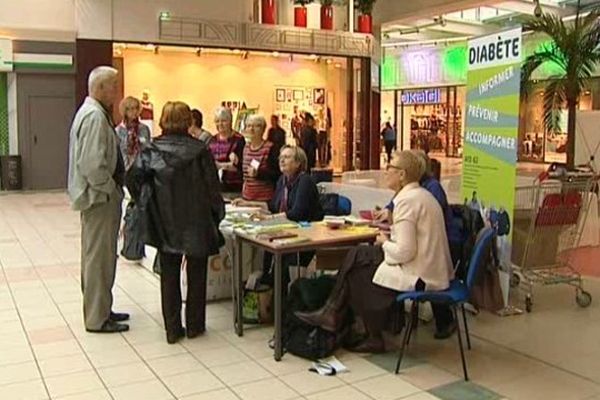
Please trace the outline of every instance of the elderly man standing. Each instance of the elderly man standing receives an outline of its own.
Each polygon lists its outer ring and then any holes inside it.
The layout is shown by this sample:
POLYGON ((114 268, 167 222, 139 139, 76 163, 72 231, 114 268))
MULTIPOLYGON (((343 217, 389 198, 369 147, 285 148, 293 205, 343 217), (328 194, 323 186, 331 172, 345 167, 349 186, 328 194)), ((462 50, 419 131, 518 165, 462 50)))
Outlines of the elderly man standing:
POLYGON ((83 306, 85 327, 88 332, 109 333, 128 331, 129 326, 118 322, 128 320, 130 315, 123 313, 115 313, 111 311, 113 301, 112 292, 115 277, 117 256, 117 239, 121 216, 122 190, 125 169, 110 113, 117 94, 117 70, 107 66, 99 66, 91 72, 88 79, 88 96, 76 114, 70 132, 68 191, 73 209, 80 211, 81 225, 81 284, 83 295, 83 306))

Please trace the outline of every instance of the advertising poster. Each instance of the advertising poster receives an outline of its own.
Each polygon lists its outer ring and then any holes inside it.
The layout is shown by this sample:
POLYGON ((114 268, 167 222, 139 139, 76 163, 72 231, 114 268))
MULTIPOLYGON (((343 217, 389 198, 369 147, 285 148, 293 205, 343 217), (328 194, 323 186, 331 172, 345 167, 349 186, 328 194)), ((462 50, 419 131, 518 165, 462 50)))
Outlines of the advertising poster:
POLYGON ((467 104, 464 143, 462 186, 462 195, 467 205, 479 211, 487 225, 497 230, 500 261, 505 270, 510 267, 513 211, 516 180, 517 147, 520 93, 520 72, 522 41, 521 27, 470 40, 468 47, 467 104))

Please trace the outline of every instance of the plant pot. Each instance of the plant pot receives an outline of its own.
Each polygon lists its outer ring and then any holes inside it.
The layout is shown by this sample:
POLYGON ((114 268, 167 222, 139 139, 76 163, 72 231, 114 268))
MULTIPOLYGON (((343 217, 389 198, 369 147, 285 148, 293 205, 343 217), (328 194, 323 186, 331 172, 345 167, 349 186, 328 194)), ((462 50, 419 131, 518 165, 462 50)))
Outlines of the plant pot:
POLYGON ((302 27, 306 28, 307 26, 307 8, 303 6, 299 7, 295 7, 294 12, 294 25, 297 27, 302 27))
POLYGON ((261 4, 261 8, 262 24, 276 24, 276 0, 262 0, 261 4))
POLYGON ((372 32, 372 19, 371 15, 365 14, 361 14, 358 18, 358 32, 363 33, 371 34, 372 32))
POLYGON ((320 17, 320 25, 322 30, 333 30, 333 7, 331 6, 323 6, 322 4, 321 8, 320 17))

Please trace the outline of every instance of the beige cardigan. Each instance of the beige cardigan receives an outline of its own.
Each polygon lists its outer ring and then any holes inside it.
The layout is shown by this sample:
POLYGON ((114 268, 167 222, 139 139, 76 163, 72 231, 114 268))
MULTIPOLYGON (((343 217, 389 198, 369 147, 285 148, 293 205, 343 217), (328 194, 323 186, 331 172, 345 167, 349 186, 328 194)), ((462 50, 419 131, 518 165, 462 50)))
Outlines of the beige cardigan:
POLYGON ((434 197, 426 190, 422 188, 415 182, 404 187, 394 198, 393 223, 391 229, 391 239, 383 244, 384 260, 377 269, 373 279, 374 283, 384 287, 399 291, 411 291, 415 289, 415 285, 419 278, 425 282, 427 290, 443 290, 448 288, 449 282, 454 276, 442 209, 434 197))

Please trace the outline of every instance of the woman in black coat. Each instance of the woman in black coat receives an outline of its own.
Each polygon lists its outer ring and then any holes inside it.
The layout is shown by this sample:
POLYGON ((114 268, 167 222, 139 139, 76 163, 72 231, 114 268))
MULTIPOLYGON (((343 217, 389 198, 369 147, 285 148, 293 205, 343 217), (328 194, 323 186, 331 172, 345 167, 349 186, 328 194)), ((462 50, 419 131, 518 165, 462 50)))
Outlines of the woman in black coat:
POLYGON ((142 212, 146 243, 157 248, 161 265, 161 298, 163 315, 168 343, 175 343, 187 333, 189 339, 205 332, 205 313, 208 257, 218 253, 222 240, 218 227, 225 213, 223 200, 219 191, 220 186, 214 161, 206 145, 188 134, 191 123, 191 111, 185 103, 169 102, 164 106, 160 122, 162 133, 153 143, 141 152, 127 175, 127 186, 142 212), (187 260, 187 277, 188 287, 186 303, 186 331, 182 328, 180 278, 181 263, 184 254, 187 260))

